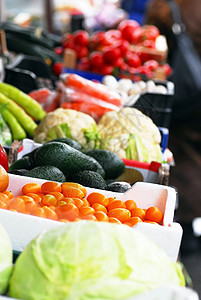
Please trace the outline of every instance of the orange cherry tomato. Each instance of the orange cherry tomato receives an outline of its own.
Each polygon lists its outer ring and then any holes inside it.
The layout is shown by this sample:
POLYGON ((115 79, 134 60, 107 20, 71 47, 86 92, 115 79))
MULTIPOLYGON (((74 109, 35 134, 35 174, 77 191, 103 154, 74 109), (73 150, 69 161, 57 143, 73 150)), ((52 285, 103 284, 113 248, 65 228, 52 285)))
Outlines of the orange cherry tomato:
POLYGON ((87 199, 91 206, 92 205, 95 203, 97 203, 101 204, 106 207, 108 206, 109 202, 108 198, 104 195, 98 192, 94 192, 90 193, 87 197, 87 199))
POLYGON ((126 205, 124 201, 120 200, 116 200, 112 201, 107 207, 108 212, 109 211, 116 208, 126 208, 126 205))
POLYGON ((44 182, 41 186, 41 192, 45 194, 49 194, 51 192, 61 192, 61 186, 58 182, 50 181, 46 181, 48 182, 44 182))
POLYGON ((36 183, 29 183, 25 184, 22 188, 22 192, 25 196, 27 193, 32 193, 37 194, 41 192, 41 185, 40 185, 36 183))
POLYGON ((141 208, 135 208, 131 210, 131 217, 139 217, 143 222, 145 219, 145 210, 141 208))
POLYGON ((124 222, 128 221, 131 217, 131 212, 128 210, 124 208, 117 208, 110 210, 108 213, 108 217, 112 217, 117 218, 120 222, 124 222))
POLYGON ((156 207, 152 206, 154 207, 149 207, 146 211, 145 216, 145 220, 152 221, 152 222, 161 223, 163 218, 163 215, 160 209, 156 207))

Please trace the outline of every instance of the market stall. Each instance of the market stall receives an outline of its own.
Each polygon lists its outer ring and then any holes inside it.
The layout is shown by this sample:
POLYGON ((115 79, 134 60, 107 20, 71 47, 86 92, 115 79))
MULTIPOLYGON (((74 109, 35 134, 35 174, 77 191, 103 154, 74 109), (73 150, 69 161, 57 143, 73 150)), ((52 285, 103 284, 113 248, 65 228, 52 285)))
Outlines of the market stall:
MULTIPOLYGON (((170 300, 173 292, 170 287, 175 285, 174 293, 182 299, 184 291, 197 300, 197 294, 186 287, 187 283, 179 258, 179 254, 183 231, 181 225, 175 219, 177 204, 177 191, 169 185, 170 168, 174 161, 168 141, 174 86, 169 79, 171 68, 167 62, 167 46, 165 38, 155 26, 142 26, 136 21, 126 19, 127 13, 123 14, 124 19, 103 28, 104 20, 97 14, 94 23, 94 31, 86 25, 80 30, 73 32, 69 26, 67 32, 54 33, 49 13, 52 8, 48 0, 46 4, 49 25, 46 29, 6 20, 0 23, 2 70, 0 84, 0 222, 2 232, 0 238, 5 245, 2 249, 2 273, 0 270, 0 294, 8 299, 78 299, 132 299, 149 299, 168 290, 170 300)), ((115 8, 122 13, 117 1, 115 8)), ((65 10, 57 7, 55 13, 65 10)), ((89 2, 94 13, 93 1, 89 2)), ((72 6, 66 10, 72 14, 72 6)), ((85 15, 81 5, 78 9, 85 15)))

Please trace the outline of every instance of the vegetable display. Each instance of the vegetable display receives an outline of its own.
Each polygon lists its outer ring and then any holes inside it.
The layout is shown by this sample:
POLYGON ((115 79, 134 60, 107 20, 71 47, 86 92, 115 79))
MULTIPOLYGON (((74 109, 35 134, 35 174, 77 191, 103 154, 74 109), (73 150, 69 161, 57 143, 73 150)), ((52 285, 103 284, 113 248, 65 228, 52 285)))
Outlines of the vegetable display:
POLYGON ((12 193, 3 191, 0 195, 1 202, 0 204, 0 208, 11 210, 22 213, 45 218, 61 222, 78 221, 85 219, 89 220, 107 222, 127 225, 131 227, 135 226, 138 222, 143 222, 162 225, 163 223, 163 214, 159 208, 155 206, 151 206, 146 209, 138 208, 135 201, 131 199, 124 201, 120 200, 115 197, 107 197, 98 191, 87 194, 86 188, 81 184, 73 182, 66 182, 60 183, 53 181, 47 181, 42 184, 32 182, 22 186, 21 190, 21 194, 15 197, 12 193))
POLYGON ((1 114, 5 122, 9 127, 11 131, 13 139, 21 140, 25 138, 27 134, 32 137, 37 126, 36 122, 33 119, 41 121, 45 117, 46 113, 38 102, 23 92, 11 85, 1 82, 0 85, 0 100, 1 114))
POLYGON ((9 237, 7 233, 1 225, 0 223, 0 294, 4 294, 7 290, 8 285, 12 270, 13 269, 12 262, 13 257, 11 243, 9 237))
POLYGON ((159 69, 164 78, 170 75, 171 67, 167 68, 166 58, 167 54, 167 45, 165 37, 160 35, 160 33, 157 27, 150 25, 139 26, 141 25, 134 20, 124 20, 119 25, 117 29, 112 29, 105 32, 100 31, 94 32, 91 37, 85 30, 79 30, 71 34, 68 33, 63 35, 61 47, 56 49, 59 52, 64 54, 64 63, 67 48, 73 50, 77 59, 75 68, 81 71, 86 71, 104 75, 113 75, 117 77, 126 77, 135 80, 157 78, 157 73, 159 69))
POLYGON ((2 113, 2 109, 0 109, 0 144, 4 146, 10 146, 12 142, 12 136, 10 128, 8 126, 4 120, 1 114, 2 113))
POLYGON ((51 230, 46 231, 30 242, 16 261, 9 285, 9 296, 17 298, 30 300, 35 299, 72 299, 77 300, 92 299, 96 300, 103 299, 125 299, 155 288, 160 285, 167 284, 184 285, 184 277, 179 267, 169 259, 165 253, 157 246, 137 230, 133 230, 127 226, 101 222, 83 221, 78 222, 72 222, 51 230))

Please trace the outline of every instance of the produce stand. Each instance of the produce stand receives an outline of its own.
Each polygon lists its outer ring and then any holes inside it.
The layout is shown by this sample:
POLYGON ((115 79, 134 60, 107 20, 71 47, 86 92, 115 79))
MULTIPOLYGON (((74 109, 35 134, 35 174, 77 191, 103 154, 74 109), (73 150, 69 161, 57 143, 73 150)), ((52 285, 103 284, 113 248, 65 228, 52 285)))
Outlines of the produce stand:
MULTIPOLYGON (((4 87, 0 87, 0 96, 3 100, 0 104, 8 108, 11 100, 20 107, 27 118, 31 119, 33 127, 28 131, 23 127, 25 122, 20 124, 25 132, 24 138, 14 139, 10 145, 3 146, 6 151, 9 165, 9 184, 6 190, 12 192, 14 199, 22 194, 22 187, 28 183, 42 184, 51 180, 42 177, 38 178, 30 177, 24 172, 23 176, 17 175, 12 167, 16 162, 27 157, 30 164, 26 170, 26 166, 18 169, 29 171, 37 167, 41 167, 40 163, 34 164, 35 155, 34 151, 59 138, 68 138, 80 143, 79 155, 87 156, 87 150, 105 150, 113 152, 106 147, 109 138, 102 138, 100 132, 94 131, 87 131, 90 127, 82 126, 77 139, 72 135, 78 130, 71 130, 70 122, 64 121, 62 113, 55 118, 62 119, 58 123, 54 123, 54 118, 50 119, 48 125, 53 120, 53 126, 48 127, 49 131, 45 133, 43 141, 39 143, 34 140, 36 130, 49 113, 61 108, 64 110, 68 109, 65 105, 72 103, 70 97, 67 93, 69 88, 78 92, 79 102, 86 96, 89 100, 84 105, 97 101, 108 103, 103 107, 109 110, 96 118, 89 113, 88 117, 93 117, 93 128, 98 127, 100 119, 109 112, 118 112, 124 108, 136 109, 150 119, 155 127, 155 133, 151 132, 147 135, 158 139, 158 144, 153 142, 155 148, 151 148, 150 152, 154 149, 157 154, 157 149, 161 150, 161 158, 157 161, 150 161, 146 155, 149 143, 140 144, 144 137, 138 136, 140 129, 138 133, 127 132, 122 134, 129 136, 125 152, 127 156, 139 151, 138 155, 142 160, 137 160, 119 157, 125 168, 121 174, 114 178, 104 178, 105 188, 98 188, 83 185, 86 190, 86 197, 93 192, 101 194, 106 197, 125 202, 132 199, 140 209, 145 211, 151 207, 159 208, 163 217, 159 223, 147 220, 142 220, 131 227, 133 231, 138 231, 144 235, 161 249, 173 263, 178 263, 183 231, 181 226, 175 219, 175 212, 177 204, 177 190, 169 186, 170 168, 170 160, 167 156, 169 131, 172 109, 172 97, 174 93, 174 84, 168 80, 168 74, 163 67, 166 63, 167 57, 167 49, 158 49, 151 47, 143 46, 143 41, 129 45, 129 51, 142 57, 148 57, 139 68, 130 67, 120 72, 116 65, 113 74, 118 82, 122 79, 129 79, 133 84, 141 81, 143 86, 148 83, 163 87, 162 93, 149 89, 129 95, 129 101, 123 102, 123 93, 116 91, 104 84, 104 77, 112 74, 104 74, 97 69, 84 69, 80 63, 84 57, 79 57, 78 61, 74 60, 79 54, 78 49, 72 61, 69 61, 69 53, 73 54, 74 49, 70 49, 66 35, 57 37, 45 31, 35 32, 31 27, 30 45, 26 44, 24 53, 22 44, 11 44, 14 33, 9 24, 0 24, 0 28, 5 25, 5 30, 9 51, 17 50, 13 58, 5 67, 5 75, 2 82, 19 89, 23 95, 31 93, 27 101, 33 100, 39 104, 41 109, 32 116, 31 107, 27 113, 23 101, 18 103, 11 94, 5 94, 4 87), (126 183, 130 187, 124 192, 115 192, 109 189, 109 181, 117 183, 126 183), (40 47, 31 48, 35 40, 42 47, 50 42, 53 46, 49 47, 51 52, 45 52, 37 56, 40 47), (50 98, 39 99, 31 98, 35 93, 44 89, 52 94, 50 98), (69 74, 80 76, 77 81, 77 87, 68 86, 69 74), (146 62, 152 60, 158 63, 157 68, 144 71, 146 67, 146 62), (83 92, 81 84, 82 78, 90 81, 83 92), (50 111, 44 109, 46 102, 54 103, 55 98, 55 107, 51 106, 50 111), (132 153, 127 153, 130 145, 133 145, 132 153), (100 84, 96 91, 95 83, 100 84), (65 48, 64 43, 68 44, 65 48)), ((11 242, 14 264, 19 256, 34 239, 53 228, 61 228, 65 222, 58 218, 54 220, 47 217, 40 217, 28 212, 23 213, 8 207, 0 207, 0 223, 6 231, 11 242)), ((174 295, 183 296, 183 290, 164 286, 149 293, 124 300, 150 300, 164 292, 169 300, 174 295)), ((70 175, 62 170, 65 181, 54 181, 58 183, 71 181, 75 172, 70 175)), ((16 38, 26 39, 27 32, 25 28, 16 34, 16 38)), ((196 293, 193 295, 191 290, 188 290, 192 300, 198 300, 196 293)), ((91 58, 92 53, 89 44, 87 58, 91 58)), ((125 129, 127 124, 120 120, 119 124, 125 129)), ((87 116, 86 112, 78 109, 73 109, 87 116)), ((80 221, 82 218, 71 221, 66 218, 66 222, 80 221)), ((102 52, 107 51, 101 48, 93 49, 102 52)), ((148 130, 147 126, 142 120, 142 126, 148 130)), ((81 170, 93 172, 94 168, 81 170)), ((0 297, 0 299, 12 299, 5 296, 0 297)), ((57 140, 55 144, 66 144, 57 140)), ((49 11, 49 1, 45 1, 49 11)), ((48 28, 52 29, 51 25, 48 21, 48 28)), ((130 57, 125 58, 126 65, 130 57)), ((78 123, 83 123, 80 117, 78 123)), ((83 218, 82 222, 89 222, 83 218)), ((45 157, 47 161, 50 157, 45 157)))
MULTIPOLYGON (((173 221, 176 198, 176 191, 172 188, 159 185, 155 185, 147 183, 136 183, 131 190, 123 194, 119 193, 119 194, 107 191, 100 191, 107 196, 116 197, 125 201, 126 199, 134 198, 139 207, 144 208, 154 205, 160 208, 164 214, 164 222, 163 226, 143 223, 135 226, 141 231, 164 249, 164 250, 173 261, 177 261, 182 234, 182 230, 181 226, 173 221)), ((30 241, 40 233, 50 228, 64 225, 60 222, 54 221, 41 218, 13 212, 0 209, 1 223, 6 229, 10 236, 14 251, 21 252, 30 241)), ((10 181, 8 189, 12 191, 14 195, 20 194, 21 188, 23 185, 29 182, 43 183, 44 180, 29 178, 10 174, 9 177, 10 181)), ((98 191, 93 189, 87 188, 87 192, 98 191)))

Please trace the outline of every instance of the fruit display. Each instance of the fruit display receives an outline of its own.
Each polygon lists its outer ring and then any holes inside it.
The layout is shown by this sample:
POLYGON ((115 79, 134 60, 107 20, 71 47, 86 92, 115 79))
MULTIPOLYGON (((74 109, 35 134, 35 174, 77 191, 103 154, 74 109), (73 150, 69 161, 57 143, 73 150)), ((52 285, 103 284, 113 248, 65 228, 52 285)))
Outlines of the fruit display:
POLYGON ((139 80, 142 78, 150 79, 156 77, 156 73, 159 69, 163 73, 165 78, 170 75, 171 70, 170 66, 166 63, 167 49, 166 41, 164 37, 160 35, 159 29, 152 25, 147 25, 141 26, 136 20, 124 20, 119 25, 117 29, 111 29, 105 32, 94 32, 91 37, 86 31, 82 30, 77 31, 72 34, 68 33, 63 36, 62 45, 63 46, 54 50, 64 54, 67 48, 73 50, 77 58, 77 62, 74 68, 83 71, 87 71, 104 75, 114 75, 117 77, 127 77, 133 80, 139 80))

